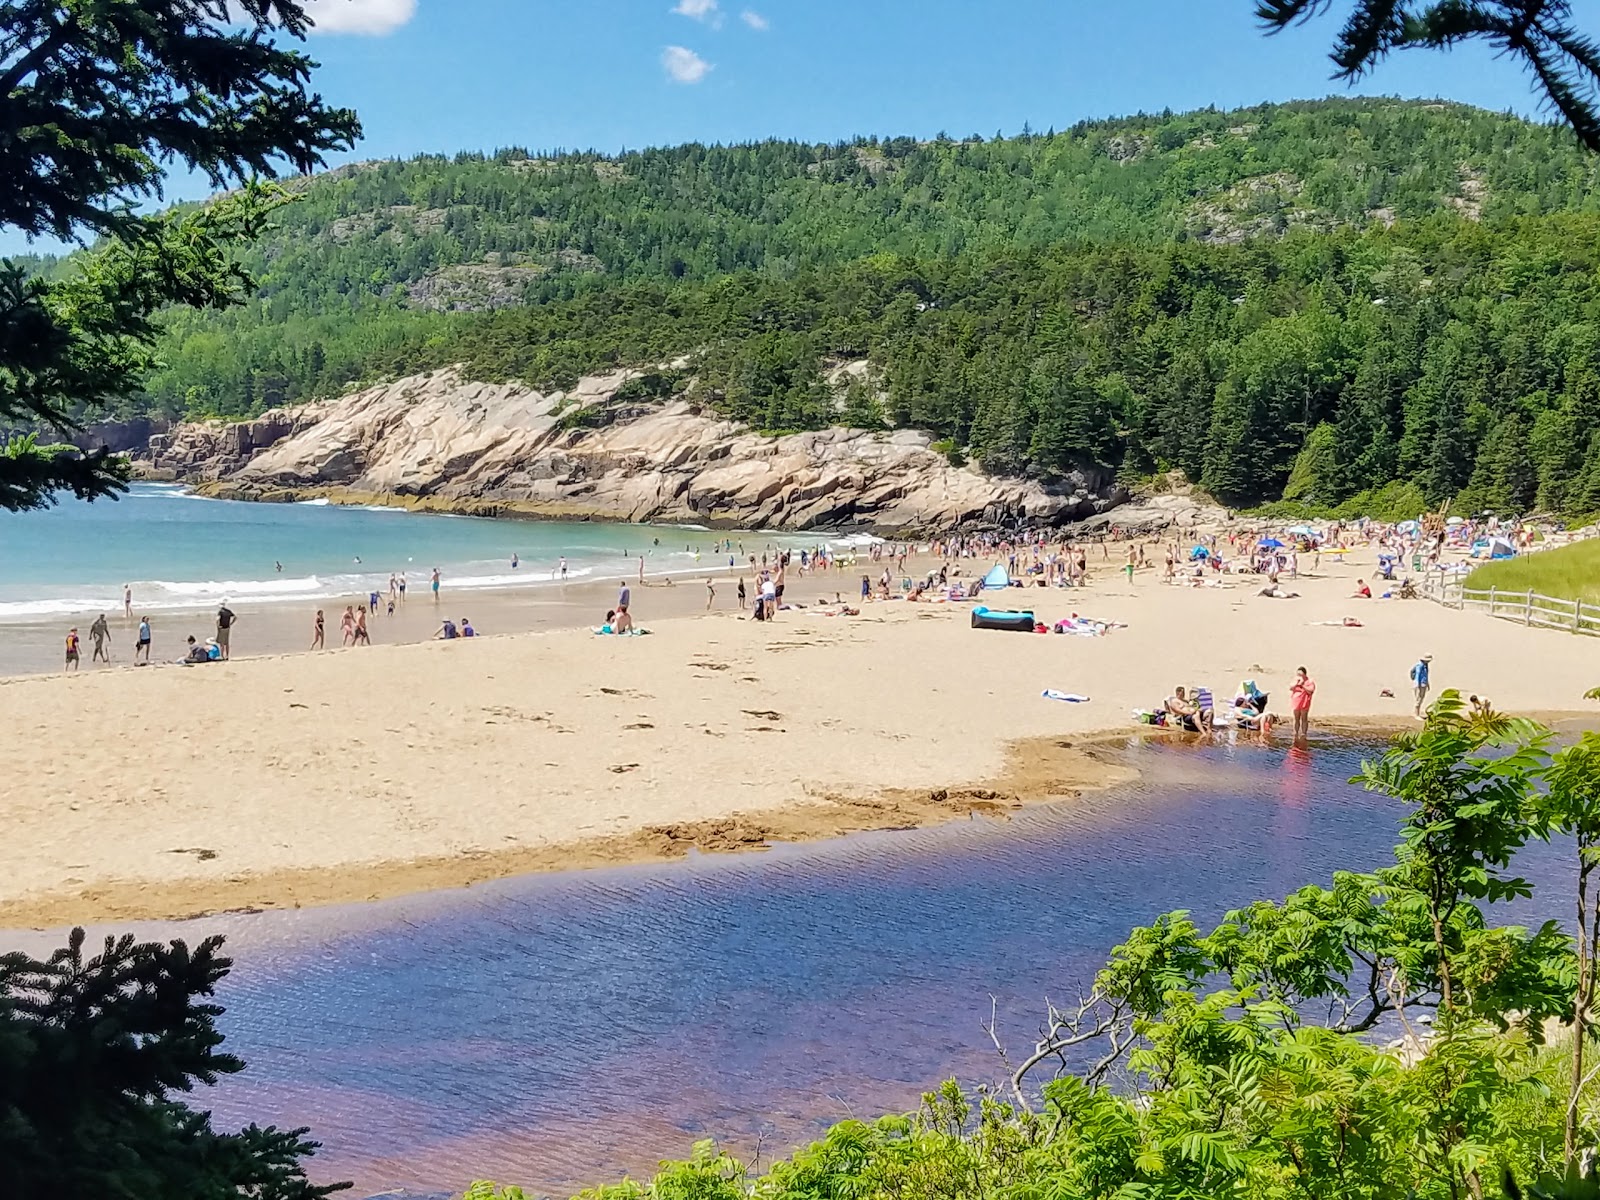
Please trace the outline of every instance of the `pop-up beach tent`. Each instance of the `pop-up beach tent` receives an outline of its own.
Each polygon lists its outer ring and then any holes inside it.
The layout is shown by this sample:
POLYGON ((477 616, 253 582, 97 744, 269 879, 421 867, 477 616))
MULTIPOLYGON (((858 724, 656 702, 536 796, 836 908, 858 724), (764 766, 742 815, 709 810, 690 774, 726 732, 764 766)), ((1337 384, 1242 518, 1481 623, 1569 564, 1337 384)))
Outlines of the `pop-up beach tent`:
POLYGON ((997 564, 983 579, 982 583, 983 589, 1002 589, 1008 587, 1010 583, 1010 577, 1005 567, 997 564))

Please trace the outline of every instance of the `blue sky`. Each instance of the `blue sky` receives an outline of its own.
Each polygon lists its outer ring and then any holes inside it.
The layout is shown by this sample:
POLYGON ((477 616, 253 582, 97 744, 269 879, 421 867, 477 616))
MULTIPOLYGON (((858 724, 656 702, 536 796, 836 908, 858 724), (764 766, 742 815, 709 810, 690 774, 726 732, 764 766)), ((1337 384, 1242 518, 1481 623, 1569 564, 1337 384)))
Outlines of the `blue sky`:
MULTIPOLYGON (((1327 17, 1275 37, 1261 35, 1251 0, 747 0, 309 0, 322 26, 307 48, 322 64, 314 83, 328 100, 357 108, 367 133, 352 159, 502 147, 619 149, 687 141, 729 141, 782 137, 829 141, 858 134, 1015 133, 1028 121, 1038 131, 1092 117, 1319 96, 1348 90, 1332 80, 1326 54, 1347 1, 1335 0, 1327 17)), ((1537 115, 1526 75, 1479 49, 1444 55, 1413 53, 1393 58, 1354 91, 1447 98, 1537 115)), ((1600 33, 1600 0, 1575 0, 1579 26, 1600 33)), ((174 183, 173 198, 191 198, 205 189, 187 180, 174 183)), ((0 229, 0 252, 22 249, 21 239, 0 229)))

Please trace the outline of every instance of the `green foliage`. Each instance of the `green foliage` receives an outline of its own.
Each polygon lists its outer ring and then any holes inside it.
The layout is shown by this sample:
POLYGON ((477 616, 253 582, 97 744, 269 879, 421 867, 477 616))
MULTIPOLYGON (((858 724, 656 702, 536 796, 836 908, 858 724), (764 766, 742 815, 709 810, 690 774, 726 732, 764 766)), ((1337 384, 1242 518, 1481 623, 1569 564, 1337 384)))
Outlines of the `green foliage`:
MULTIPOLYGON (((252 283, 230 254, 235 245, 260 233, 266 215, 282 198, 253 185, 199 212, 175 211, 146 219, 132 215, 130 200, 159 196, 163 173, 176 160, 207 176, 216 187, 271 174, 284 160, 302 172, 320 164, 324 151, 347 148, 360 133, 353 112, 330 109, 308 90, 311 62, 287 45, 306 33, 305 14, 293 0, 110 0, 66 5, 39 0, 0 0, 0 227, 67 238, 113 235, 111 242, 66 264, 0 261, 0 421, 68 430, 78 415, 136 395, 154 361, 155 315, 170 306, 225 306, 239 304, 252 283)), ((116 494, 125 472, 104 455, 81 456, 64 448, 10 437, 0 463, 0 507, 40 508, 61 488, 83 498, 116 494)))
POLYGON ((1563 599, 1579 599, 1586 603, 1600 602, 1600 540, 1587 539, 1573 544, 1497 562, 1487 562, 1473 570, 1467 578, 1467 586, 1484 589, 1494 587, 1508 593, 1532 592, 1563 599))
POLYGON ((1044 1036, 1012 1077, 1014 1104, 984 1090, 974 1098, 948 1082, 910 1115, 847 1121, 760 1176, 704 1143, 687 1163, 665 1164, 653 1180, 584 1193, 584 1200, 1160 1200, 1456 1200, 1487 1195, 1504 1179, 1507 1196, 1582 1199, 1596 1194, 1592 1179, 1547 1177, 1600 1144, 1596 1089, 1583 1068, 1594 976, 1591 948, 1600 924, 1586 881, 1600 859, 1600 734, 1552 752, 1548 730, 1464 703, 1447 690, 1417 732, 1402 737, 1357 779, 1404 806, 1393 864, 1229 912, 1208 932, 1181 911, 1165 914, 1118 945, 1076 1013, 1050 1009, 1044 1036), (1512 857, 1529 837, 1559 834, 1577 839, 1580 943, 1552 923, 1534 932, 1494 921, 1496 906, 1528 894, 1528 884, 1510 873, 1512 857), (1042 1066, 1059 1072, 1040 1083, 1029 1074, 1042 1066))
POLYGON ((195 1110, 175 1097, 244 1069, 240 1060, 219 1050, 223 1039, 214 1022, 223 1010, 209 1000, 231 963, 219 953, 221 938, 209 938, 191 950, 181 940, 164 945, 107 937, 101 954, 85 958, 83 930, 74 930, 68 946, 41 962, 18 952, 0 957, 0 1196, 54 1196, 72 1200, 117 1196, 169 1200, 319 1200, 349 1185, 313 1186, 305 1178, 301 1161, 317 1149, 301 1129, 282 1131, 253 1125, 235 1134, 213 1130, 209 1113, 195 1110))
MULTIPOLYGON (((1406 49, 1442 50, 1470 41, 1483 41, 1498 52, 1521 62, 1533 75, 1543 98, 1592 150, 1600 150, 1600 111, 1593 100, 1600 81, 1600 46, 1573 26, 1569 0, 1414 0, 1408 3, 1391 0, 1358 0, 1346 21, 1331 56, 1342 78, 1353 80, 1372 69, 1390 53, 1406 49)), ((1315 16, 1323 6, 1316 0, 1258 0, 1257 13, 1269 29, 1278 30, 1315 16)))
POLYGON ((687 146, 622 155, 428 157, 345 168, 311 181, 240 263, 263 284, 258 298, 225 312, 172 311, 140 407, 187 416, 243 415, 407 371, 463 362, 472 375, 566 389, 585 373, 686 359, 695 401, 769 431, 833 425, 919 427, 991 472, 1136 478, 1177 467, 1234 506, 1282 496, 1313 432, 1323 426, 1290 496, 1326 512, 1360 503, 1387 508, 1400 490, 1406 517, 1465 492, 1565 511, 1600 510, 1599 197, 1593 164, 1565 133, 1457 106, 1347 99, 1083 124, 1063 133, 979 142, 868 140, 830 145, 687 146), (504 282, 492 306, 453 281, 504 282), (833 371, 866 360, 865 374, 833 371))
POLYGON ((1337 430, 1333 425, 1325 422, 1313 429, 1300 450, 1283 491, 1283 501, 1311 504, 1328 503, 1337 499, 1344 472, 1338 459, 1337 430))

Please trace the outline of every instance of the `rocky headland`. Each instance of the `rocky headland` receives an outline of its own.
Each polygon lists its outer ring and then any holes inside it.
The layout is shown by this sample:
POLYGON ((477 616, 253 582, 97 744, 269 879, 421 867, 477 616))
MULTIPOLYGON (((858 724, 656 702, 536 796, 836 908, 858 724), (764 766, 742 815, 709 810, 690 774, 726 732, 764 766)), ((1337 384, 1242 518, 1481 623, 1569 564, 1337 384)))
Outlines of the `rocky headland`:
POLYGON ((400 379, 305 406, 272 410, 250 421, 189 423, 150 436, 138 464, 146 477, 186 482, 209 494, 236 499, 287 500, 319 496, 465 513, 663 523, 690 522, 723 528, 870 528, 888 531, 1073 522, 1103 513, 1128 499, 1109 472, 1091 469, 1051 482, 989 476, 970 466, 954 465, 920 431, 835 429, 771 437, 711 413, 685 398, 637 400, 623 387, 640 372, 624 370, 583 378, 571 391, 544 393, 519 385, 470 382, 452 368, 400 379))

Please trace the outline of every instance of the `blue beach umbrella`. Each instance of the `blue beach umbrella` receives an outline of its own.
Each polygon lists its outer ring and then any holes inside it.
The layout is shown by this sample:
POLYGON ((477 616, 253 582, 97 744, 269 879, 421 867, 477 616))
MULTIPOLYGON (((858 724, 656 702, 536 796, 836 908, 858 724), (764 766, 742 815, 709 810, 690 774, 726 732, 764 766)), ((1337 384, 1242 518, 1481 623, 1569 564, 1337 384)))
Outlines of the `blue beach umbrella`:
POLYGON ((1284 548, 1284 544, 1280 540, 1273 538, 1262 538, 1258 544, 1261 548, 1274 549, 1284 548))

